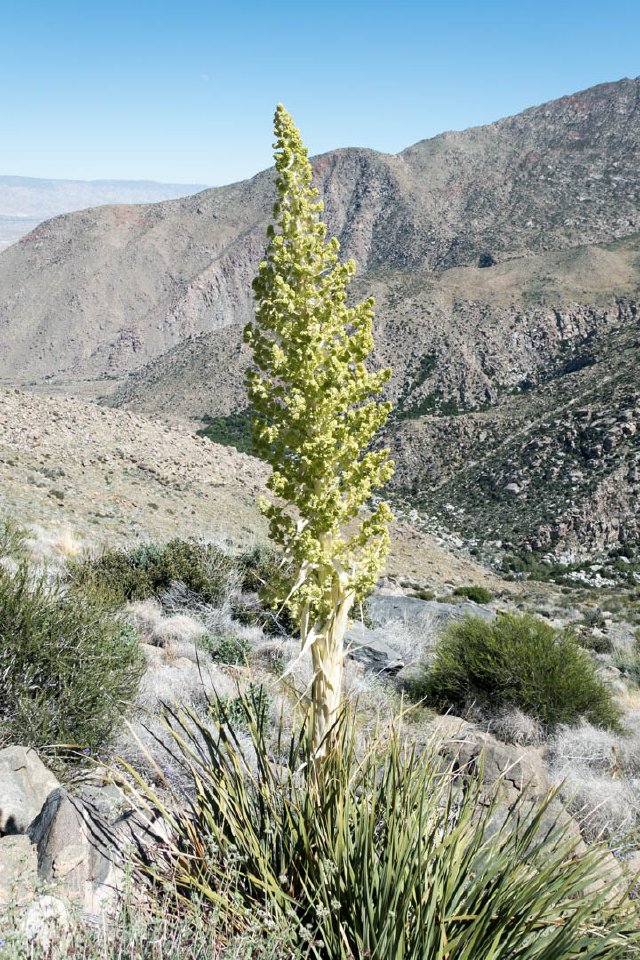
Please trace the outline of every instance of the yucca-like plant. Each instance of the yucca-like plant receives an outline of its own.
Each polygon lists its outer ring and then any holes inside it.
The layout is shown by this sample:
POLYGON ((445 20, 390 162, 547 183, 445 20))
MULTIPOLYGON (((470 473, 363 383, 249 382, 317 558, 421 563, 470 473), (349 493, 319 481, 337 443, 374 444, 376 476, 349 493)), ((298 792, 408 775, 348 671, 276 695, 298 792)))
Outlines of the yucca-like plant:
POLYGON ((271 592, 272 603, 286 608, 300 628, 302 650, 311 652, 314 672, 311 689, 312 733, 317 756, 327 752, 329 735, 339 711, 343 672, 343 648, 350 610, 374 585, 388 549, 389 508, 383 501, 360 517, 360 511, 371 504, 371 495, 390 479, 393 469, 387 449, 373 450, 370 444, 388 417, 390 405, 376 399, 391 371, 370 372, 365 363, 372 349, 373 299, 347 307, 346 289, 357 268, 354 261, 338 262, 338 240, 326 241, 326 226, 320 219, 323 206, 312 183, 312 169, 299 132, 282 104, 275 113, 277 201, 273 210, 277 225, 268 227, 268 247, 253 285, 257 301, 256 319, 245 329, 245 339, 253 349, 253 366, 247 376, 248 393, 256 415, 253 422, 254 448, 273 468, 267 486, 275 498, 262 504, 272 540, 283 549, 289 572, 271 592))
POLYGON ((613 896, 610 882, 601 880, 601 850, 596 847, 579 857, 563 825, 549 830, 544 817, 550 798, 535 812, 524 802, 498 810, 499 785, 488 804, 478 775, 455 773, 434 744, 420 753, 403 745, 399 735, 372 740, 364 751, 358 749, 351 720, 343 714, 336 727, 334 748, 320 765, 303 728, 285 741, 281 731, 269 739, 265 712, 256 698, 241 700, 245 715, 242 734, 237 734, 218 703, 212 707, 210 720, 189 711, 168 714, 175 754, 192 783, 191 799, 181 813, 170 812, 141 780, 141 797, 160 807, 172 827, 174 839, 166 849, 166 862, 153 873, 162 882, 168 875, 183 901, 206 899, 226 917, 230 929, 242 926, 244 916, 263 913, 278 922, 287 917, 302 944, 319 960, 616 960, 640 956, 639 918, 627 898, 613 896))

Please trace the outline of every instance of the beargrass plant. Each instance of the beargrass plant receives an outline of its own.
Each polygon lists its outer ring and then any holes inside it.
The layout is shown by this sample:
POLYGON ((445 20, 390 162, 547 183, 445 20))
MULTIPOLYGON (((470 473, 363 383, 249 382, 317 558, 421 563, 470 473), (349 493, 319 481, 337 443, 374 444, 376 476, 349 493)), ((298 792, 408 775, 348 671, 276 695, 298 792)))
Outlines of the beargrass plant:
POLYGON ((388 451, 373 442, 386 422, 392 406, 380 396, 392 370, 370 370, 366 364, 373 349, 373 299, 348 305, 347 288, 357 269, 354 261, 339 262, 339 240, 327 238, 327 228, 320 218, 323 206, 312 183, 312 168, 300 133, 282 103, 277 106, 274 119, 276 182, 275 222, 267 227, 267 247, 252 287, 257 301, 255 317, 245 328, 244 337, 252 352, 252 364, 246 374, 248 397, 254 412, 252 423, 254 449, 272 468, 266 485, 271 497, 262 499, 259 506, 268 523, 270 540, 281 549, 290 565, 292 575, 270 592, 274 609, 286 609, 299 630, 302 652, 310 652, 313 668, 308 701, 313 714, 313 735, 318 751, 331 749, 328 734, 340 709, 346 636, 351 609, 365 598, 376 582, 388 551, 391 511, 385 501, 373 498, 390 480, 394 470, 388 451))
POLYGON ((93 752, 107 743, 121 715, 133 702, 145 663, 136 632, 94 593, 67 592, 56 582, 48 582, 45 574, 33 575, 23 562, 14 574, 0 569, 0 742, 18 743, 38 748, 69 746, 93 752))
POLYGON ((307 725, 285 738, 282 725, 270 732, 264 712, 251 696, 240 701, 246 718, 240 731, 214 703, 207 717, 190 710, 167 711, 173 753, 192 785, 187 804, 166 805, 136 773, 138 802, 160 810, 172 829, 173 838, 155 868, 144 868, 160 888, 169 883, 183 904, 209 902, 216 915, 224 917, 229 936, 238 934, 251 916, 268 916, 275 925, 287 920, 306 956, 323 960, 588 960, 640 957, 639 921, 625 895, 614 896, 610 879, 602 879, 601 848, 594 847, 579 856, 565 826, 542 827, 550 797, 535 811, 524 801, 499 810, 499 784, 488 799, 479 774, 454 772, 435 743, 422 751, 404 744, 398 728, 361 746, 356 739, 354 718, 343 712, 332 735, 333 748, 320 762, 307 725))
POLYGON ((596 666, 587 652, 582 650, 571 633, 557 631, 542 620, 530 614, 515 615, 503 614, 491 622, 471 616, 450 626, 438 644, 432 661, 424 665, 422 675, 415 685, 414 693, 440 709, 464 709, 471 705, 479 706, 490 713, 509 707, 518 708, 548 728, 571 723, 583 718, 596 726, 617 729, 620 725, 619 713, 609 689, 598 675, 596 666))

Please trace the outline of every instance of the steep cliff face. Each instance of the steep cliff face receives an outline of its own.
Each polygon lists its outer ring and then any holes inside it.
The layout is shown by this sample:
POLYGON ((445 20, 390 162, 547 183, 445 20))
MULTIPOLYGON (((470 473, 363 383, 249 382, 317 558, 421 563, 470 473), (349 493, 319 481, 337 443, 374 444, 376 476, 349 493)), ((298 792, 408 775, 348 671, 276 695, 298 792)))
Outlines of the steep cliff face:
POLYGON ((453 505, 452 521, 465 535, 543 552, 570 553, 579 559, 627 545, 640 551, 640 382, 637 374, 640 357, 640 311, 637 304, 634 323, 595 337, 590 341, 591 362, 576 370, 547 380, 516 395, 503 396, 491 409, 454 417, 425 417, 396 424, 391 438, 398 470, 395 480, 398 490, 411 489, 412 501, 431 513, 447 516, 448 505, 453 505))

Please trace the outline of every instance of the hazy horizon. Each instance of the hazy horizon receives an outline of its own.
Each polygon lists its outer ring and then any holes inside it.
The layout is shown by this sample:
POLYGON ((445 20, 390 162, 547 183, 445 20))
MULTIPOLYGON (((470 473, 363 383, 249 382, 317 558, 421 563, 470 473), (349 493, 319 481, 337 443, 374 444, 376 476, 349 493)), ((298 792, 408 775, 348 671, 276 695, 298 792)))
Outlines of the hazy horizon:
POLYGON ((5 174, 43 179, 145 181, 173 184, 226 184, 247 178, 271 165, 272 119, 275 103, 282 101, 294 116, 312 155, 351 145, 392 153, 442 132, 486 124, 572 92, 640 73, 637 38, 640 33, 640 5, 630 0, 613 0, 605 6, 591 0, 556 3, 458 0, 446 5, 400 0, 392 6, 356 0, 328 0, 321 10, 284 0, 266 6, 251 0, 234 6, 187 0, 181 5, 143 0, 134 6, 119 0, 106 7, 88 7, 76 0, 55 6, 44 0, 10 6, 4 14, 0 53, 5 79, 14 78, 4 106, 0 156, 5 174))

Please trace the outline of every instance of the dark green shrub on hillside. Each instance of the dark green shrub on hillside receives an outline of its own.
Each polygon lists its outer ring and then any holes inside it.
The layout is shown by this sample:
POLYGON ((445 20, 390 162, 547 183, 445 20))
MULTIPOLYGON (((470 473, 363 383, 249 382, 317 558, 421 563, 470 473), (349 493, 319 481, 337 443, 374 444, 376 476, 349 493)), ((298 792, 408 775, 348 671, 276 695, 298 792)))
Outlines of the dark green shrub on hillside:
POLYGON ((239 451, 253 456, 257 456, 253 443, 251 424, 253 413, 250 408, 241 412, 217 416, 207 416, 203 418, 204 427, 197 432, 197 436, 202 436, 218 444, 233 446, 239 451))
POLYGON ((242 590, 247 594, 254 594, 254 601, 248 596, 234 598, 232 605, 234 615, 241 623, 261 626, 268 633, 281 635, 295 632, 296 628, 286 610, 273 610, 270 606, 269 594, 278 594, 280 585, 288 582, 289 567, 283 559, 282 553, 267 543, 258 543, 255 547, 240 554, 238 558, 242 590))
POLYGON ((216 662, 233 665, 247 665, 252 646, 248 640, 231 634, 216 637, 206 634, 198 642, 199 646, 211 655, 216 662))
POLYGON ((135 631, 106 608, 93 596, 78 592, 66 594, 57 586, 49 585, 44 578, 32 580, 25 565, 14 574, 0 571, 0 742, 18 743, 39 748, 56 745, 72 745, 93 752, 107 742, 121 714, 133 702, 144 667, 144 660, 135 631))
POLYGON ((0 522, 0 558, 7 557, 18 559, 22 553, 22 544, 27 534, 20 526, 10 519, 6 519, 0 522))
POLYGON ((199 541, 176 538, 165 544, 146 544, 126 550, 122 549, 107 550, 96 558, 85 559, 70 566, 70 580, 79 587, 95 586, 121 602, 145 599, 168 589, 173 582, 179 581, 205 602, 216 603, 225 597, 236 574, 236 561, 218 546, 199 541))
POLYGON ((488 589, 481 586, 471 586, 464 586, 456 587, 453 592, 453 596, 466 598, 478 604, 488 604, 493 598, 493 594, 488 589))
POLYGON ((425 669, 415 691, 441 709, 461 708, 474 702, 492 711, 507 706, 515 706, 549 727, 562 723, 572 723, 581 717, 598 726, 617 728, 619 717, 610 692, 597 675, 595 667, 589 655, 579 647, 571 635, 557 632, 548 624, 529 614, 517 615, 501 615, 492 623, 473 616, 451 626, 437 646, 433 663, 425 669))

